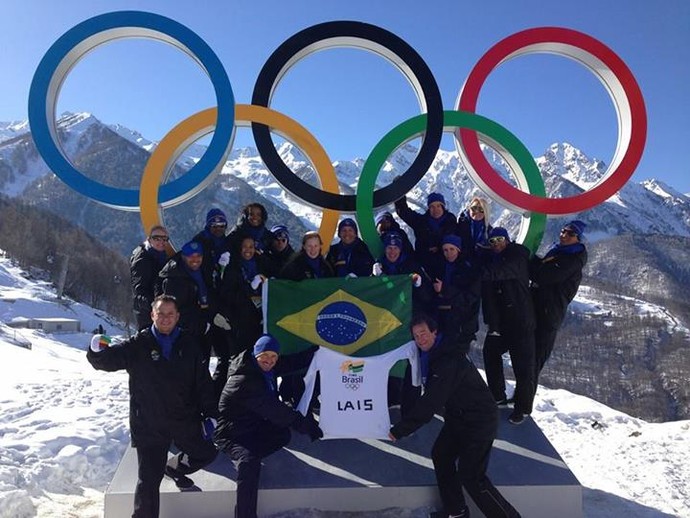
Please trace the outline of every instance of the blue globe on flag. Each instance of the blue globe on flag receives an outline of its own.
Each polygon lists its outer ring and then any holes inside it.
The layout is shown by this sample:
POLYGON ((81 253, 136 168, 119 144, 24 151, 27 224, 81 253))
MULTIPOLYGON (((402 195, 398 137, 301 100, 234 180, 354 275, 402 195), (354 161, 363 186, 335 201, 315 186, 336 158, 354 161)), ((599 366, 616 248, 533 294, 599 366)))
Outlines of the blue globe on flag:
POLYGON ((319 337, 328 343, 339 346, 345 346, 355 342, 364 334, 367 328, 367 320, 363 311, 356 305, 347 301, 339 301, 326 305, 318 314, 316 320, 316 331, 319 337))

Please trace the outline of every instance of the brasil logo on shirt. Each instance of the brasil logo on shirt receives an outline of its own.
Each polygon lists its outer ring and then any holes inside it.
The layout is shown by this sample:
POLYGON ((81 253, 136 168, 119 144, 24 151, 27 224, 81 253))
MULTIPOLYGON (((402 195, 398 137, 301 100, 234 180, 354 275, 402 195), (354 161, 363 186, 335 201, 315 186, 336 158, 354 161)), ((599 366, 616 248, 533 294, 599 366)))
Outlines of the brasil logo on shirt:
POLYGON ((299 350, 313 344, 328 348, 347 355, 367 356, 381 354, 393 349, 409 339, 407 327, 411 312, 411 282, 408 276, 393 276, 382 278, 375 277, 348 279, 341 278, 306 280, 300 282, 270 279, 263 291, 266 298, 266 315, 265 319, 267 331, 278 339, 284 352, 291 352, 293 342, 298 346, 293 350, 299 350))

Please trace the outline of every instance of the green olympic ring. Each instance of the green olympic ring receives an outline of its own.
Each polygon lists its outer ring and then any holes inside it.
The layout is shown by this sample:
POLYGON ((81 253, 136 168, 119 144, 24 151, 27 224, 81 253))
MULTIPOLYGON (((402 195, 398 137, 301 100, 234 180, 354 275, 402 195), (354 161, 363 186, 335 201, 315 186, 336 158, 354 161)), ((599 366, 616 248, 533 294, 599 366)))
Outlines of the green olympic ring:
MULTIPOLYGON (((452 132, 456 129, 465 128, 476 131, 480 136, 480 140, 495 149, 508 164, 520 187, 526 187, 532 195, 545 196, 545 187, 539 169, 530 153, 521 141, 504 127, 491 120, 471 112, 447 110, 444 113, 444 132, 452 132)), ((359 179, 356 192, 356 212, 362 238, 368 246, 374 257, 379 257, 383 251, 382 243, 375 227, 373 208, 373 194, 378 174, 388 157, 397 149, 409 141, 422 135, 426 128, 426 113, 407 120, 389 131, 376 145, 366 160, 359 179)), ((522 242, 532 253, 536 252, 543 238, 547 216, 539 213, 524 213, 518 240, 522 242), (524 233, 525 221, 529 222, 524 233)))

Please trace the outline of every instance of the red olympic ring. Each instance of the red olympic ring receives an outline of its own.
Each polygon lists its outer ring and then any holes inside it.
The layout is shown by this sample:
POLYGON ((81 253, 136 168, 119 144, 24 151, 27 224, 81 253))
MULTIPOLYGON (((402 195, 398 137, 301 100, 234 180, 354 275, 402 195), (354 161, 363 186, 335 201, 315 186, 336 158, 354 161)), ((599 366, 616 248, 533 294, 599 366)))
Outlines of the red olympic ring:
POLYGON ((465 164, 473 179, 493 198, 492 194, 514 209, 554 215, 572 214, 588 209, 604 201, 616 193, 631 177, 642 156, 647 134, 647 120, 644 99, 632 73, 622 60, 609 48, 592 37, 574 30, 554 27, 541 27, 518 32, 500 41, 487 51, 472 69, 459 95, 457 109, 475 113, 480 90, 489 74, 500 64, 514 57, 534 52, 549 52, 567 56, 590 68, 608 89, 618 114, 619 130, 616 152, 607 172, 599 183, 590 190, 575 196, 555 199, 532 195, 515 188, 495 172, 482 153, 476 132, 461 128, 456 134, 459 155, 467 159, 465 164), (626 102, 621 104, 620 94, 624 94, 626 102))

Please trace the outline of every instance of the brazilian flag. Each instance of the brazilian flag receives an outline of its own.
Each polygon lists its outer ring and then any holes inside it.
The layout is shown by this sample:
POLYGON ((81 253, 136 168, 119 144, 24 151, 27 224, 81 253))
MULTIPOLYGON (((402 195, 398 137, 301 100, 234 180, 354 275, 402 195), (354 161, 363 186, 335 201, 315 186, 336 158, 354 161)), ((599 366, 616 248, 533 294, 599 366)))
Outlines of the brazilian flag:
POLYGON ((294 281, 272 279, 264 284, 263 302, 265 330, 276 337, 281 345, 281 353, 288 354, 302 350, 311 345, 319 345, 349 356, 363 357, 378 355, 394 349, 411 339, 409 329, 411 314, 411 281, 409 275, 374 277, 313 279, 294 281))

